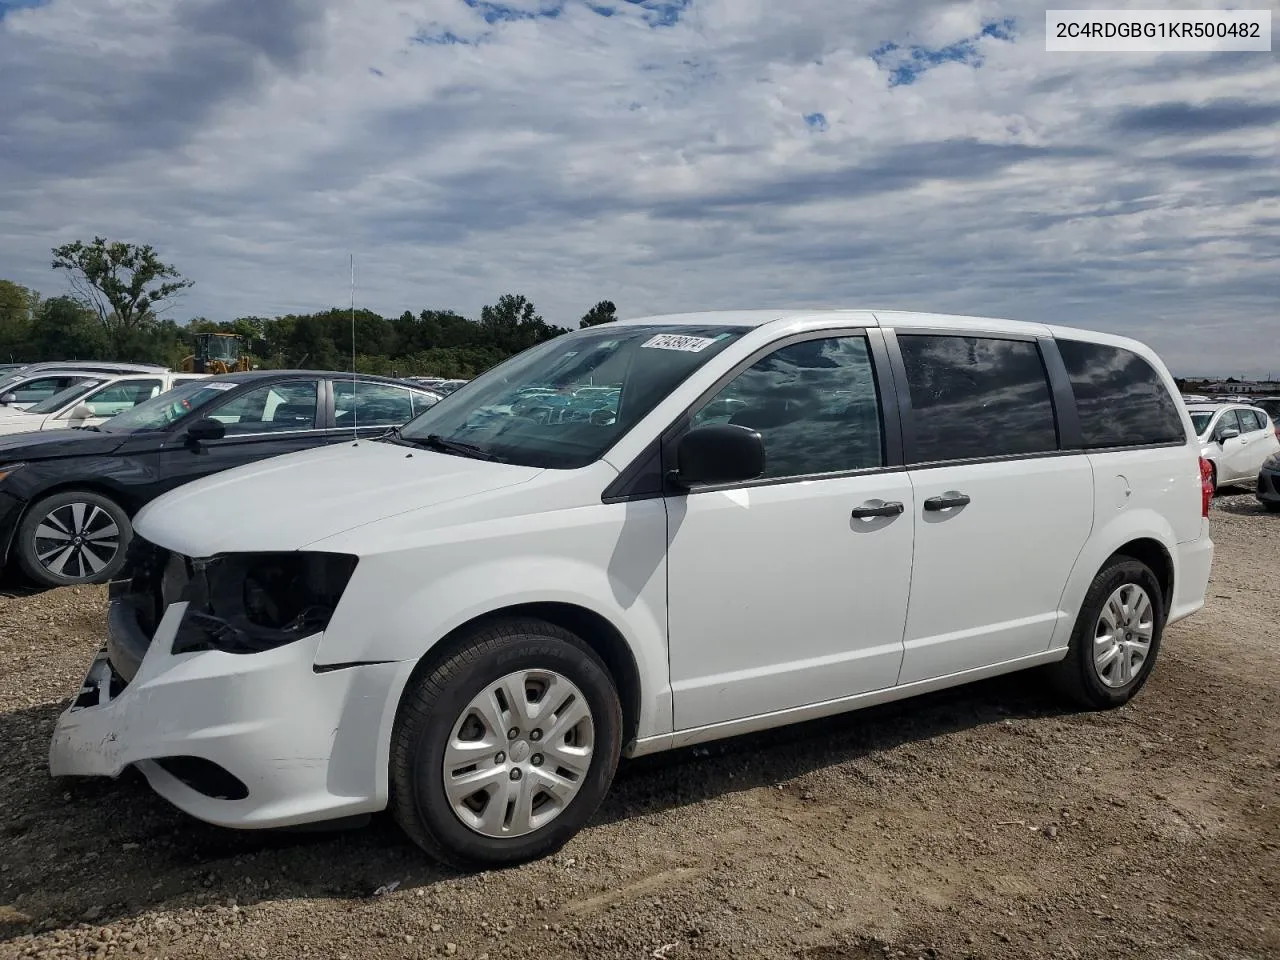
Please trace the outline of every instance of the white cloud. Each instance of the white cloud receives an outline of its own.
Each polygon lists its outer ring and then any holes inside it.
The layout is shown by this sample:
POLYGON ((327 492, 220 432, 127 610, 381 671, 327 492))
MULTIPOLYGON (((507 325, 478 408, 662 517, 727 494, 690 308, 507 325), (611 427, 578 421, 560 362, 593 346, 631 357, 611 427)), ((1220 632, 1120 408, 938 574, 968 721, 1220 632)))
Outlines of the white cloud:
POLYGON ((1279 67, 1271 54, 1159 55, 1046 54, 1042 6, 1010 2, 767 3, 762 0, 562 0, 427 0, 183 0, 54 0, 0 19, 0 120, 0 274, 53 294, 62 282, 46 268, 51 245, 95 233, 153 243, 197 283, 180 310, 215 317, 318 309, 345 300, 347 251, 357 254, 363 303, 387 313, 447 306, 473 313, 504 290, 527 293, 550 321, 572 324, 597 298, 613 298, 625 314, 724 306, 865 304, 984 313, 1112 328, 1148 339, 1179 368, 1238 372, 1280 365, 1262 350, 1280 289, 1279 67), (1014 39, 980 35, 984 26, 1010 19, 1014 39))

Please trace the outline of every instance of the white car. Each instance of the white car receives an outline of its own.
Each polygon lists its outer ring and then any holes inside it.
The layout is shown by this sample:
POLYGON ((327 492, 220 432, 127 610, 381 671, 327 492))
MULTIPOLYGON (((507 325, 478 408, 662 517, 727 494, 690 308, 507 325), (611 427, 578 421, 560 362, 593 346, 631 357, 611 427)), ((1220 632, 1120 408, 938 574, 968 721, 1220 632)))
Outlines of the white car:
POLYGON ((15 407, 0 407, 0 435, 44 430, 95 426, 181 383, 206 378, 206 374, 176 374, 165 370, 152 373, 114 376, 102 373, 82 372, 66 375, 72 382, 57 393, 23 410, 15 407))
POLYGON ((77 362, 58 361, 23 365, 0 373, 0 411, 23 410, 50 398, 86 376, 107 377, 130 373, 145 373, 166 372, 166 368, 151 364, 89 361, 77 362))
POLYGON ((273 827, 365 815, 388 808, 424 851, 455 864, 502 865, 551 853, 586 824, 610 785, 620 755, 637 756, 853 709, 1038 666, 1079 705, 1102 709, 1126 703, 1150 677, 1165 626, 1202 608, 1213 555, 1204 464, 1171 376, 1149 348, 1120 337, 1027 323, 906 313, 745 311, 654 317, 569 332, 506 361, 390 435, 281 457, 197 481, 160 497, 136 515, 132 579, 114 584, 107 641, 52 737, 53 775, 113 775, 136 765, 159 793, 195 817, 233 827, 273 827), (510 401, 532 383, 566 390, 591 383, 621 383, 612 417, 547 421, 519 415, 510 401))
POLYGON ((1242 481, 1253 482, 1267 459, 1280 451, 1280 429, 1262 408, 1240 403, 1206 403, 1187 405, 1200 444, 1201 456, 1211 464, 1211 481, 1216 489, 1217 485, 1242 481))

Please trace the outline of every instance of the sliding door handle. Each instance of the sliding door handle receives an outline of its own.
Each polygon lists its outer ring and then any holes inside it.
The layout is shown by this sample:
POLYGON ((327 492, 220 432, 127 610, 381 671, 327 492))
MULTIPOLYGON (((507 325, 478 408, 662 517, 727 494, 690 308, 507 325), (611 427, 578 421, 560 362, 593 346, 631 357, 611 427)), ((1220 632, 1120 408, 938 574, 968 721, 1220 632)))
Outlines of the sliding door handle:
POLYGON ((942 495, 929 498, 924 501, 924 510, 929 511, 940 511, 967 505, 971 502, 971 498, 965 494, 952 491, 942 495))
POLYGON ((852 519, 869 519, 879 517, 887 517, 901 515, 904 511, 904 504, 900 502, 869 501, 852 510, 852 519))

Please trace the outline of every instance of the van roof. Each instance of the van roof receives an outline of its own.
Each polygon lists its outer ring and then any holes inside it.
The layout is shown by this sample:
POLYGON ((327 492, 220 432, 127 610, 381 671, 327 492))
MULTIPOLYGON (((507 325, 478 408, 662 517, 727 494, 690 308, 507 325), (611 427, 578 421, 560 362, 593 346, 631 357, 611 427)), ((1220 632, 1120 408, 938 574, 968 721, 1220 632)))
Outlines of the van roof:
POLYGON ((1068 335, 1077 333, 1093 340, 1097 335, 1089 331, 997 318, 869 308, 863 309, 780 309, 726 310, 653 315, 618 321, 624 324, 649 325, 715 325, 756 327, 779 321, 823 321, 827 323, 846 323, 850 326, 879 326, 958 329, 980 329, 986 331, 1035 336, 1052 336, 1055 332, 1068 335))

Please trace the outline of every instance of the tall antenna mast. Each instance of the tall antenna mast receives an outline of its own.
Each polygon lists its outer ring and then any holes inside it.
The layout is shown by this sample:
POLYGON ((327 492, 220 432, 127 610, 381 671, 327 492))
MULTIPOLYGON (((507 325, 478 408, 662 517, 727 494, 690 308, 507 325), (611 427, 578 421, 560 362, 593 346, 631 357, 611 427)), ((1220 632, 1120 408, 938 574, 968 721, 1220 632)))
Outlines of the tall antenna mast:
POLYGON ((350 307, 352 348, 352 397, 353 439, 358 441, 358 415, 356 365, 356 332, 355 309, 355 278, 354 255, 349 253, 350 263, 350 289, 351 303, 350 307))

